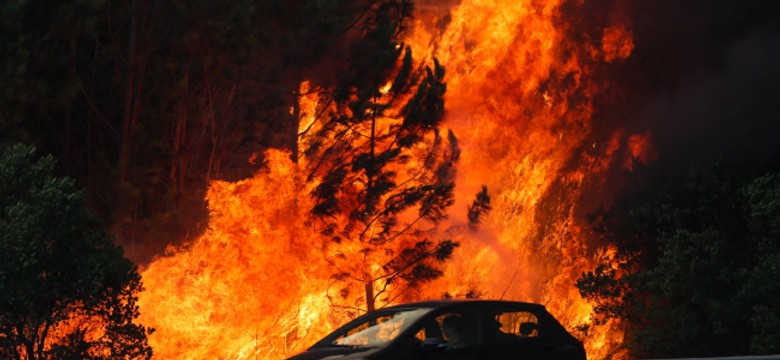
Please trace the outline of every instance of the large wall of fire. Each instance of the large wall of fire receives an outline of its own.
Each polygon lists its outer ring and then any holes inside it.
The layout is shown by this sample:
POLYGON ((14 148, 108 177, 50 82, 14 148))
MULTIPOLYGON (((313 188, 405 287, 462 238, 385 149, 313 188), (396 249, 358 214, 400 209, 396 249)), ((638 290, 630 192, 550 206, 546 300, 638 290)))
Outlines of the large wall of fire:
MULTIPOLYGON (((598 259, 608 258, 611 251, 588 238, 582 216, 613 194, 615 173, 630 167, 632 158, 651 159, 656 155, 653 134, 640 126, 620 126, 627 94, 613 83, 628 59, 635 55, 636 25, 630 15, 636 10, 629 1, 500 0, 418 1, 414 23, 405 40, 419 62, 431 62, 434 57, 446 68, 445 125, 457 135, 463 153, 458 167, 457 200, 450 218, 457 223, 475 192, 485 183, 493 200, 493 209, 480 231, 461 238, 461 246, 446 266, 445 275, 414 296, 433 299, 445 293, 458 296, 470 293, 486 297, 541 302, 570 329, 591 323, 591 308, 573 286, 577 277, 598 259)), ((210 214, 208 230, 188 246, 172 250, 143 269, 145 292, 141 294, 142 322, 157 329, 150 339, 158 358, 200 359, 205 358, 283 358, 301 350, 347 319, 344 312, 333 311, 329 301, 332 279, 317 243, 319 234, 306 226, 307 196, 313 185, 302 180, 301 163, 292 163, 285 152, 271 151, 266 155, 268 166, 252 178, 236 182, 212 182, 207 198, 210 214)), ((584 339, 590 358, 620 358, 621 324, 612 323, 576 334, 584 339)), ((316 113, 317 97, 303 97, 300 105, 303 112, 316 113)))

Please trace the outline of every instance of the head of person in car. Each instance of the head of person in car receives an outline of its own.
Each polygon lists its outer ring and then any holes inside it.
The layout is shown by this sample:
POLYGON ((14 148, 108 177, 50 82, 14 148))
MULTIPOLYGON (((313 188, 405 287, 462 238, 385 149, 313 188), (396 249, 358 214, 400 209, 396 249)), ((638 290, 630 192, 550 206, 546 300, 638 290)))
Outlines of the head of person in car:
POLYGON ((443 332, 447 339, 447 348, 452 349, 464 347, 468 344, 466 333, 466 325, 463 318, 458 315, 451 315, 443 320, 442 327, 443 332))

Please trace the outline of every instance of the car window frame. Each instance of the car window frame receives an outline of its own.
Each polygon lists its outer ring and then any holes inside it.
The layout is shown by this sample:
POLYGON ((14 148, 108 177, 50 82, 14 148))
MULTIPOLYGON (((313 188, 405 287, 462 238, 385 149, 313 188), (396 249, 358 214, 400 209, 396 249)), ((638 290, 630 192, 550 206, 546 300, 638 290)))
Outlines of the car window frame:
POLYGON ((423 330, 427 323, 436 322, 439 327, 439 332, 442 332, 441 325, 436 319, 441 316, 451 313, 466 314, 473 316, 476 323, 474 327, 476 332, 474 343, 462 348, 454 349, 438 348, 440 349, 425 349, 428 351, 453 351, 461 349, 465 349, 478 348, 484 346, 482 330, 483 326, 483 315, 482 304, 476 302, 474 303, 465 302, 461 303, 455 303, 435 309, 419 319, 408 331, 410 332, 409 336, 416 338, 416 334, 423 330))
POLYGON ((505 342, 498 339, 500 333, 502 332, 507 335, 517 338, 509 341, 524 340, 531 338, 536 338, 545 339, 543 328, 546 327, 542 324, 544 321, 543 310, 532 306, 525 306, 525 304, 501 303, 493 303, 491 304, 486 304, 483 314, 483 321, 485 325, 483 329, 486 344, 495 344, 505 342), (535 336, 523 337, 518 333, 502 331, 503 325, 496 317, 506 313, 527 313, 535 318, 536 330, 535 336), (496 340, 487 338, 489 333, 496 333, 496 340), (502 324, 501 328, 495 328, 496 323, 502 324))

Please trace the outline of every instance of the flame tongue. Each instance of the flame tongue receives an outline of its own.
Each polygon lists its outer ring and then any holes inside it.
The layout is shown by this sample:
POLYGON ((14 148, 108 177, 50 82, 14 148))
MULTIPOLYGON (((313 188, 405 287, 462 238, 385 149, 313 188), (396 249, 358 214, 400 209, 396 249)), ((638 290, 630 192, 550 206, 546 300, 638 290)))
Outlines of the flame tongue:
MULTIPOLYGON (((448 275, 428 296, 435 296, 443 290, 463 294, 477 288, 488 296, 543 302, 568 327, 590 323, 590 307, 579 295, 573 285, 580 273, 591 263, 584 237, 579 235, 580 221, 573 216, 584 187, 603 176, 610 158, 623 141, 622 134, 616 134, 603 157, 590 157, 581 151, 592 132, 593 101, 605 85, 594 78, 597 67, 624 60, 633 50, 632 34, 619 17, 624 9, 617 9, 606 17, 607 23, 597 28, 602 32, 590 43, 576 43, 570 38, 571 31, 562 10, 563 6, 577 6, 559 1, 475 1, 462 2, 451 14, 446 31, 440 34, 423 24, 418 24, 416 36, 439 39, 435 42, 412 37, 417 52, 430 51, 448 68, 447 123, 461 139, 463 151, 458 182, 462 204, 480 184, 488 184, 494 199, 494 212, 479 237, 468 243, 451 263, 448 275)), ((590 358, 599 358, 616 349, 622 337, 617 324, 610 324, 585 338, 590 358)))
MULTIPOLYGON (((580 223, 574 213, 585 184, 596 181, 623 140, 619 132, 599 157, 581 152, 592 129, 593 100, 605 85, 596 82, 593 67, 617 62, 629 56, 633 46, 630 31, 616 19, 609 19, 593 42, 576 43, 570 39, 561 1, 465 0, 444 17, 442 11, 421 14, 408 42, 415 53, 435 57, 447 68, 446 123, 460 139, 462 151, 457 191, 459 199, 451 213, 464 214, 469 200, 482 184, 487 184, 494 200, 494 209, 481 232, 466 240, 449 264, 444 278, 427 287, 420 297, 438 298, 445 292, 456 295, 469 294, 541 302, 568 327, 589 323, 590 306, 580 297, 572 283, 591 262, 584 237, 579 234, 580 223)), ((211 214, 208 231, 187 247, 155 261, 143 273, 146 290, 139 299, 143 323, 158 329, 149 340, 159 358, 282 358, 301 350, 352 315, 349 311, 335 312, 327 298, 334 295, 331 277, 319 246, 323 240, 306 223, 311 185, 299 179, 298 167, 282 152, 269 152, 267 170, 237 183, 213 182, 207 198, 211 214)), ((614 350, 622 337, 615 323, 585 338, 590 358, 602 358, 614 350)), ((302 113, 316 113, 318 99, 313 95, 302 98, 302 113)), ((301 126, 312 125, 305 118, 301 126)))
POLYGON ((286 337, 303 339, 307 344, 323 335, 322 326, 313 326, 315 321, 321 321, 327 308, 321 293, 323 280, 316 268, 320 260, 312 260, 314 250, 305 241, 313 236, 304 228, 301 214, 306 212, 307 203, 297 178, 297 167, 289 161, 288 153, 270 152, 267 159, 272 166, 252 178, 234 183, 213 182, 207 196, 210 210, 210 228, 188 248, 156 260, 142 273, 146 289, 139 300, 144 320, 158 329, 150 340, 158 357, 195 359, 216 358, 253 358, 257 356, 281 357, 287 350, 286 337))

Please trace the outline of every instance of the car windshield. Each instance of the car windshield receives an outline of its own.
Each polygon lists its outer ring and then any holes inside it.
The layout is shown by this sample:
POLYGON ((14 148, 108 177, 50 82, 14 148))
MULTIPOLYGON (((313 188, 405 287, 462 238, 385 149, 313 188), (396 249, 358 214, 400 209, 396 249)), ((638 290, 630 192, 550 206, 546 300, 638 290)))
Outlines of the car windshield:
POLYGON ((351 324, 335 333, 336 337, 325 343, 324 346, 349 346, 353 347, 364 346, 376 347, 381 346, 395 339, 403 330, 407 328, 418 319, 432 310, 428 308, 401 308, 403 309, 382 310, 366 315, 361 321, 351 324))

